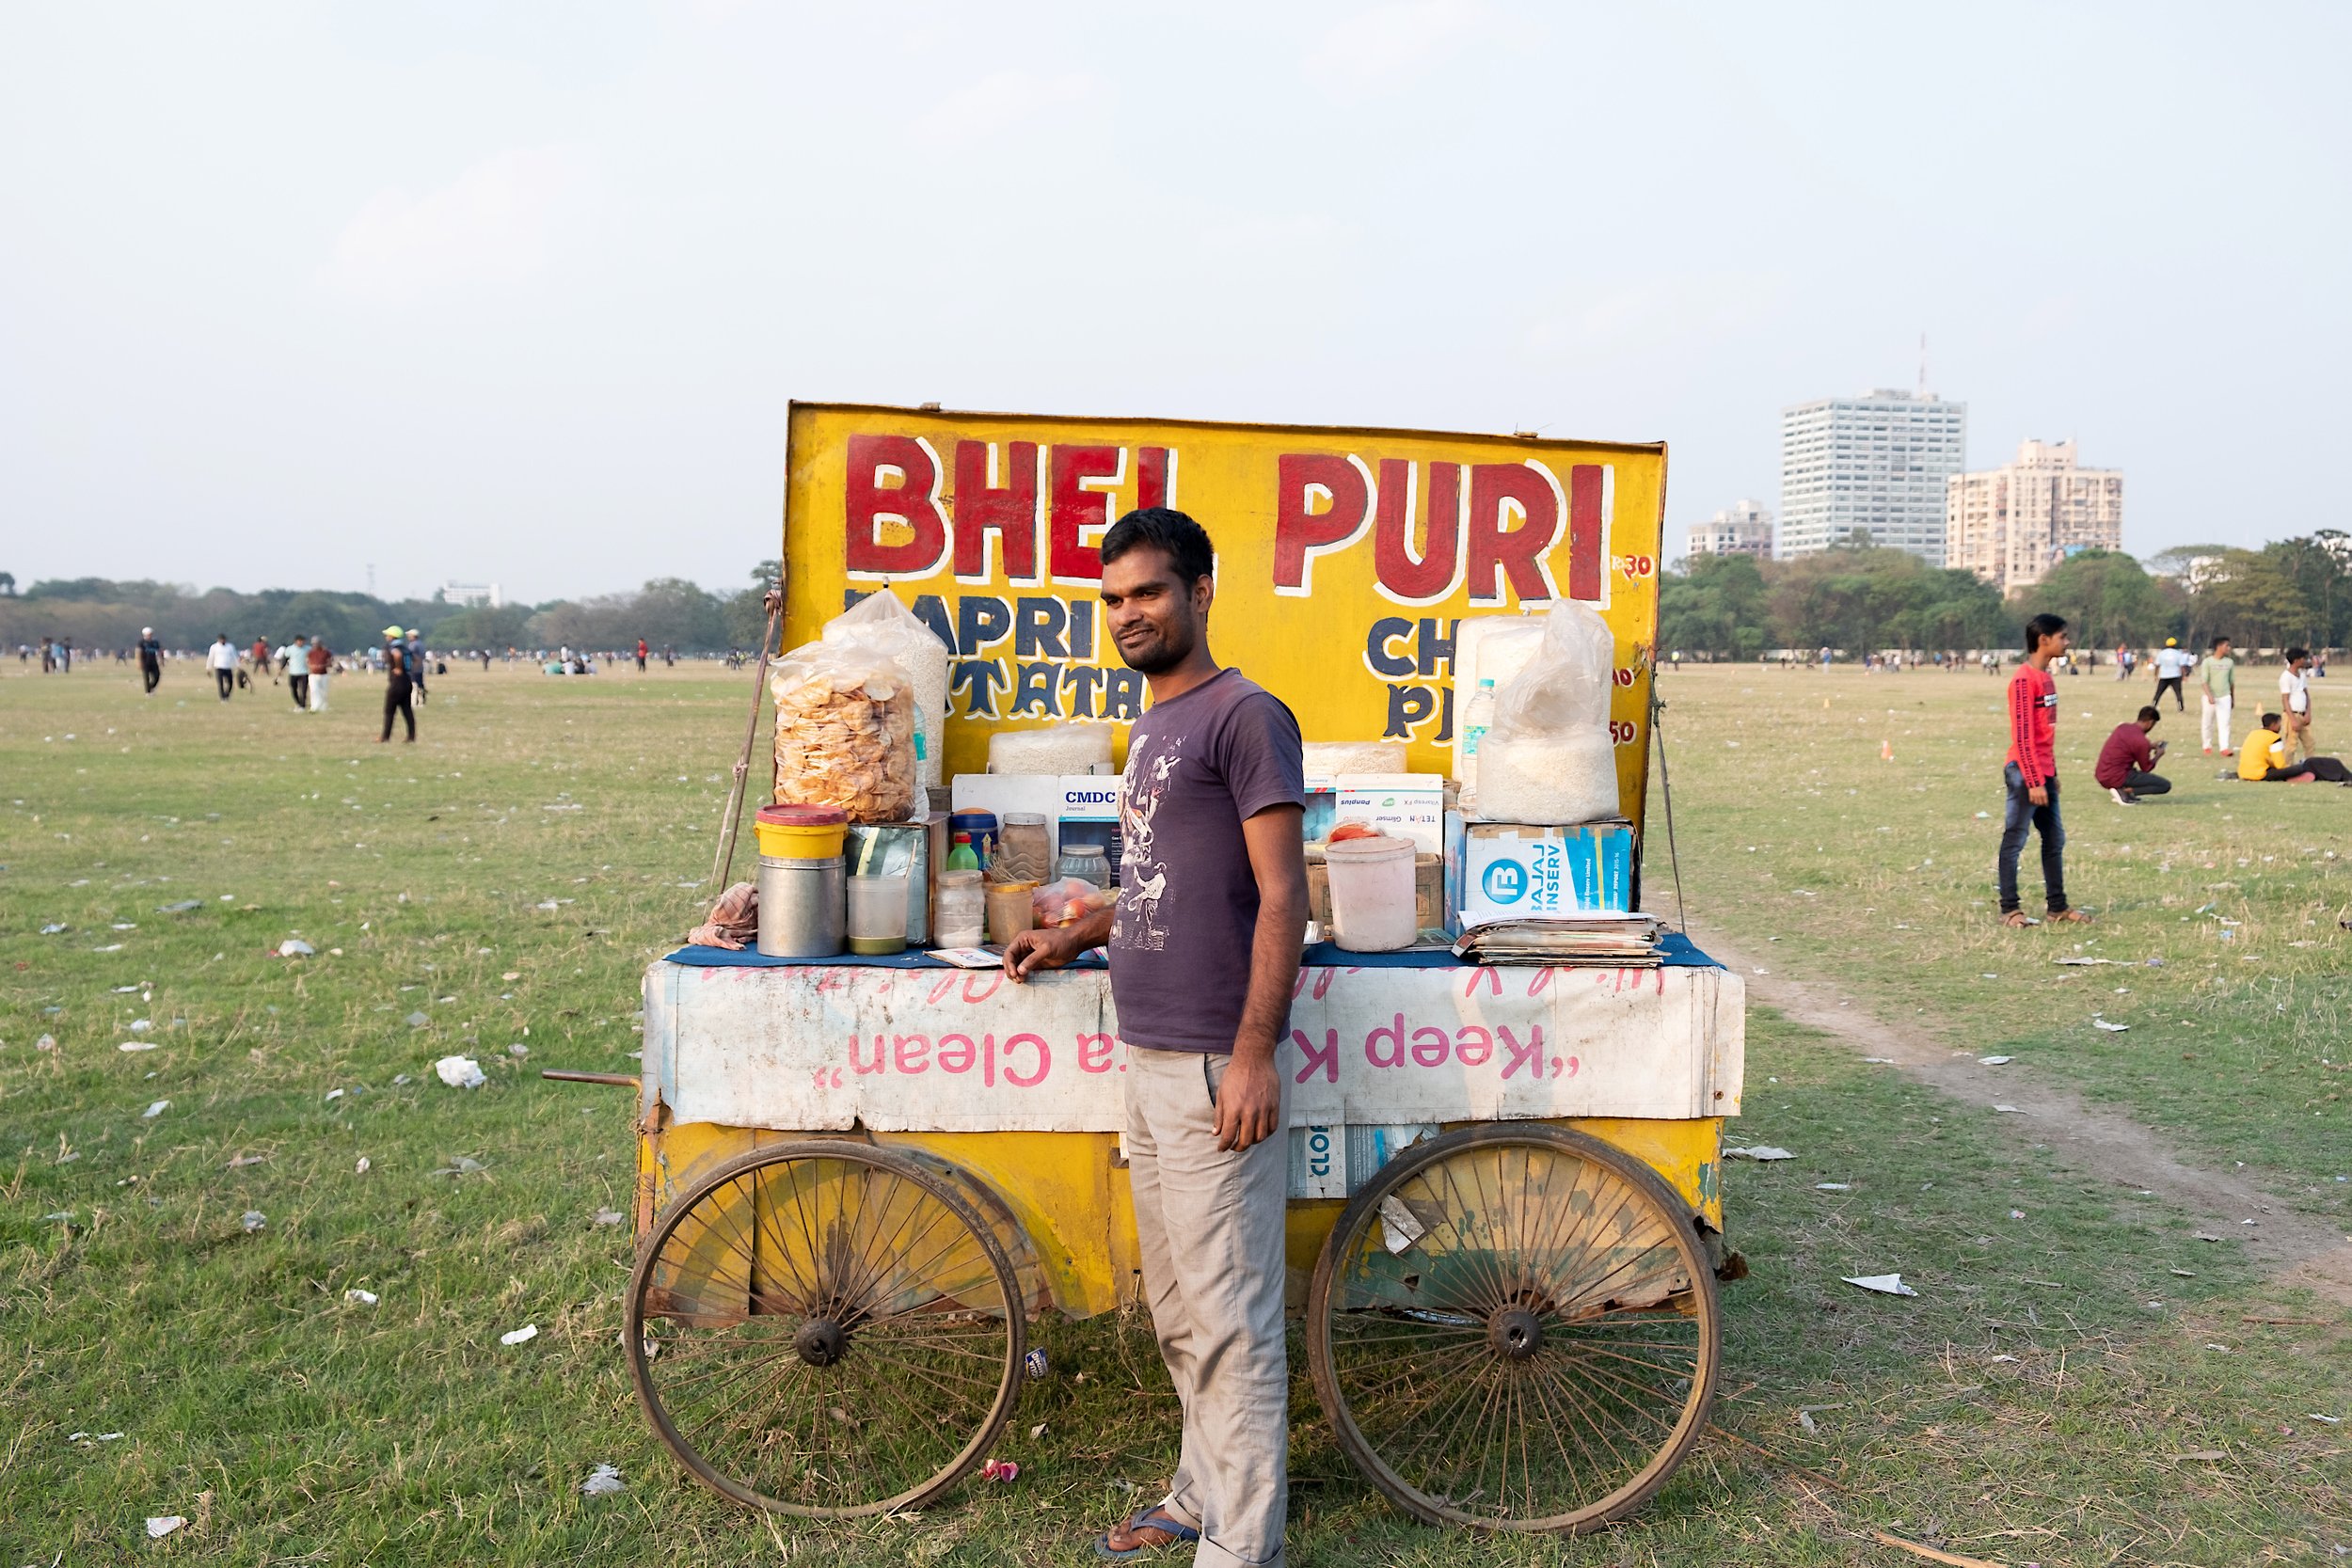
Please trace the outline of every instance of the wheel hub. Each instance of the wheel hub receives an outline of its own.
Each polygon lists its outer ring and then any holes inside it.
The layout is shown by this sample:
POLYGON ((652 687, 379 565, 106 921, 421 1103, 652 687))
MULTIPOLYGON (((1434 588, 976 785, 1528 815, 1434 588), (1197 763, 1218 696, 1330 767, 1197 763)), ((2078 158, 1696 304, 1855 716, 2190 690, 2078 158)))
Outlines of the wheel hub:
POLYGON ((803 1361, 813 1367, 827 1367, 839 1360, 849 1347, 849 1337, 840 1324, 829 1318, 812 1318, 804 1323, 795 1334, 794 1348, 803 1361))
POLYGON ((1534 1312, 1522 1307, 1510 1307, 1495 1314, 1488 1323, 1488 1338, 1493 1349, 1505 1359, 1518 1361, 1528 1359, 1541 1347, 1544 1336, 1540 1318, 1534 1312))

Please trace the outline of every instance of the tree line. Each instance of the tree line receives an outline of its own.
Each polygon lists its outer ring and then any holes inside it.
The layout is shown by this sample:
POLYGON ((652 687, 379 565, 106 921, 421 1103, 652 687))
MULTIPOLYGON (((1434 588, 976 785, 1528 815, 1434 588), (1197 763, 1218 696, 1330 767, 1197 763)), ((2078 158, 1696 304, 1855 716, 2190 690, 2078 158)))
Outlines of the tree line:
POLYGON ((528 605, 466 608, 433 598, 384 599, 368 594, 272 589, 250 594, 152 581, 92 578, 40 580, 19 594, 9 574, 0 571, 0 643, 8 647, 70 637, 80 649, 130 647, 149 625, 168 650, 196 650, 225 631, 241 647, 260 636, 278 644, 306 634, 344 651, 378 642, 387 625, 420 628, 436 650, 483 648, 631 648, 642 636, 650 645, 695 654, 755 648, 766 628, 760 606, 762 587, 775 579, 772 561, 750 573, 751 587, 721 595, 682 578, 654 578, 634 592, 528 605))
POLYGON ((2216 546, 2185 547, 2153 559, 2151 568, 2124 553, 2088 549, 2057 564, 2042 581, 2004 598, 1994 588, 1966 570, 1936 567, 1907 552, 1860 542, 1782 562, 1738 555, 1694 556, 1661 580, 1660 648, 1705 657, 1747 659, 1782 648, 1973 650, 2013 647, 2025 619, 2046 610, 2067 618, 2077 647, 2148 647, 2171 637, 2199 647, 2226 635, 2247 650, 2292 645, 2334 648, 2352 641, 2352 536, 2332 530, 2250 549, 2216 546))

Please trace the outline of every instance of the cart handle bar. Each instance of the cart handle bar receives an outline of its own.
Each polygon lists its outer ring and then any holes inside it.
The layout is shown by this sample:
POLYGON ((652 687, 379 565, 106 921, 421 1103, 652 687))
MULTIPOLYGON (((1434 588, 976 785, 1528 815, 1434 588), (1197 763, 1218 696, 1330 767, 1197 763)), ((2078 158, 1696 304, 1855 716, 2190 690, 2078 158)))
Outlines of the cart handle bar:
POLYGON ((631 1074, 580 1071, 558 1069, 542 1069, 540 1076, 545 1080, 571 1083, 623 1086, 634 1089, 640 1087, 640 1077, 631 1074))

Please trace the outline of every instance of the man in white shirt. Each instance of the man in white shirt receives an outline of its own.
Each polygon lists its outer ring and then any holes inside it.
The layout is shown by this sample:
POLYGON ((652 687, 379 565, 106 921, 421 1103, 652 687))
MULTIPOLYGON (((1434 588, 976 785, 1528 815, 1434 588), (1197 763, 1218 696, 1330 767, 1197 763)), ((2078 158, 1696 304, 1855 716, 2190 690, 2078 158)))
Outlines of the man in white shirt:
POLYGON ((2154 663, 2157 676, 2155 701, 2159 705, 2164 691, 2169 687, 2175 696, 2176 711, 2185 713, 2184 682, 2193 663, 2191 656, 2180 648, 2176 638, 2168 638, 2164 647, 2156 653, 2154 663))
POLYGON ((2279 680, 2282 726, 2280 736, 2291 761, 2298 761, 2310 754, 2310 698, 2304 671, 2310 666, 2311 658, 2307 648, 2291 647, 2286 650, 2286 664, 2279 680))
POLYGON ((276 662, 285 672, 294 705, 298 710, 307 710, 309 704, 309 643, 307 634, 302 634, 276 652, 276 662))
POLYGON ((207 650, 205 666, 215 675, 220 701, 229 702, 233 689, 238 664, 238 653, 224 631, 207 650))

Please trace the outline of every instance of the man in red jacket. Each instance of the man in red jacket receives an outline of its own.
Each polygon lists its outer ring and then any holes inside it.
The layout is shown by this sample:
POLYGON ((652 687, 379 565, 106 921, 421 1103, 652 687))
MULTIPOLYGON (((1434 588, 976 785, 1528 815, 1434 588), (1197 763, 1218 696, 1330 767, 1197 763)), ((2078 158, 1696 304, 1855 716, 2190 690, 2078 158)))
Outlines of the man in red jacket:
POLYGON ((2010 742, 2004 772, 2008 800, 1997 859, 1997 880, 2002 924, 2020 927, 2032 924, 2020 908, 2017 865, 2029 828, 2040 835, 2042 866, 2050 920, 2088 924, 2089 915, 2069 907, 2063 884, 2062 853, 2064 840, 2055 761, 2056 684, 2048 670, 2051 662, 2067 652, 2069 641, 2064 619, 2047 613, 2036 616, 2025 626, 2025 657, 2007 688, 2010 742))
POLYGON ((2153 705, 2142 705, 2135 721, 2117 726, 2103 744, 2094 767, 2094 780, 2120 805, 2137 805, 2139 797, 2169 794, 2171 783, 2153 771, 2165 750, 2164 743, 2150 741, 2151 732, 2160 721, 2160 710, 2153 705))

